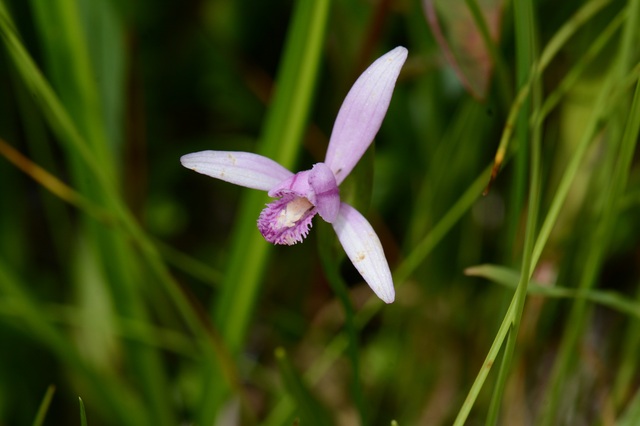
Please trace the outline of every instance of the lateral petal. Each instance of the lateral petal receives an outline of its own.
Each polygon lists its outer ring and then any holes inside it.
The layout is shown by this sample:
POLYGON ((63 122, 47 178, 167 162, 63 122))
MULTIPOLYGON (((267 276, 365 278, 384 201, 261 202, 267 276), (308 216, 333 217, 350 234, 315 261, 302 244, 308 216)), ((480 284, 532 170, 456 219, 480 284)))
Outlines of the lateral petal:
POLYGON ((309 199, 317 208, 319 214, 327 222, 332 223, 336 218, 340 208, 340 201, 339 190, 337 186, 335 178, 331 170, 323 163, 318 163, 314 165, 309 174, 309 183, 313 190, 309 199))
POLYGON ((180 159, 182 165, 199 173, 245 187, 267 191, 294 174, 270 158, 253 153, 230 151, 215 151, 209 150, 184 155, 180 159))
POLYGON ((313 190, 309 182, 309 176, 311 169, 293 174, 286 179, 280 182, 269 190, 268 195, 271 197, 279 197, 286 193, 292 193, 298 195, 296 196, 308 197, 313 190))
POLYGON ((367 283, 379 298, 386 303, 392 303, 395 298, 395 293, 391 273, 379 238, 367 220, 354 208, 343 202, 340 207, 339 213, 333 224, 334 229, 348 257, 367 283))
POLYGON ((342 182, 355 166, 372 142, 380 127, 388 108, 396 81, 407 56, 408 52, 406 48, 399 46, 384 55, 371 64, 357 80, 347 95, 338 113, 332 132, 326 156, 325 162, 334 173, 338 186, 342 182))

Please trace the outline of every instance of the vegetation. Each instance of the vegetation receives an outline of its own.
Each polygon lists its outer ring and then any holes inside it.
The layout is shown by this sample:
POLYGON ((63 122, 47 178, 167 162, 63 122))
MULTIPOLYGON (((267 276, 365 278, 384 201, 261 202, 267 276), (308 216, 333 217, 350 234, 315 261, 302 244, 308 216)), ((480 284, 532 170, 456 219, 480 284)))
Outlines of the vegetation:
POLYGON ((640 0, 504 2, 499 0, 303 1, 0 0, 0 424, 165 425, 417 424, 640 425, 640 164, 636 150, 640 125, 640 0), (291 170, 305 170, 323 159, 335 114, 356 77, 376 58, 400 44, 410 51, 377 139, 339 190, 342 196, 367 217, 380 237, 393 275, 397 298, 390 306, 378 300, 345 256, 330 225, 314 218, 314 230, 301 245, 276 247, 265 242, 255 223, 269 196, 196 174, 179 165, 182 154, 209 149, 253 152, 268 156, 291 170))

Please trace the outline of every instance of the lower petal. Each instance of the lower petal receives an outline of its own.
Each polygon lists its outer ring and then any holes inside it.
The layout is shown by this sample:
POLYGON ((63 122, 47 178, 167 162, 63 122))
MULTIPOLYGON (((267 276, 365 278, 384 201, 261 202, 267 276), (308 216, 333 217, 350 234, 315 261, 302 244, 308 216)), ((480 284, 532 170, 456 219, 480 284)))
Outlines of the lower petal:
POLYGON ((340 207, 336 220, 332 224, 340 242, 349 258, 358 271, 377 296, 386 303, 392 303, 395 298, 392 276, 379 239, 369 222, 354 208, 343 202, 340 207))
POLYGON ((297 196, 292 194, 286 194, 281 198, 268 204, 266 208, 262 211, 258 219, 258 228, 265 239, 269 242, 274 244, 291 245, 301 242, 307 235, 312 225, 312 220, 317 212, 315 208, 306 198, 297 196))

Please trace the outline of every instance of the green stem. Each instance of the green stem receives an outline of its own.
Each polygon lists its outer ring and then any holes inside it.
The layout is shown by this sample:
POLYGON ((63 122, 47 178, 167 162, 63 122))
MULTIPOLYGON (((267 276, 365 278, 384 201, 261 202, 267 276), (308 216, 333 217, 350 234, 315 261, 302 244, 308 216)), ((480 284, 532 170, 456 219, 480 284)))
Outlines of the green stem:
POLYGON ((319 252, 324 271, 328 281, 339 299, 345 312, 345 324, 349 341, 348 353, 351 363, 352 370, 351 391, 360 415, 359 424, 364 425, 368 424, 364 402, 364 396, 361 384, 361 372, 359 358, 359 340, 358 329, 355 322, 355 315, 346 284, 342 278, 339 269, 340 259, 335 249, 337 241, 334 237, 333 241, 328 237, 333 234, 333 230, 328 226, 322 226, 320 230, 319 248, 319 252))
MULTIPOLYGON (((311 106, 324 43, 325 31, 330 9, 331 0, 298 1, 296 3, 276 83, 276 88, 272 103, 267 112, 262 135, 255 151, 274 160, 287 168, 292 169, 300 149, 311 106)), ((235 357, 241 351, 254 312, 270 251, 270 245, 266 243, 255 227, 256 219, 266 200, 265 194, 255 191, 246 191, 241 201, 233 234, 228 265, 222 284, 220 296, 215 299, 212 309, 212 315, 222 331, 222 338, 235 357)), ((209 374, 212 385, 203 395, 201 421, 205 424, 210 424, 227 392, 227 385, 216 380, 218 373, 212 370, 209 374)))

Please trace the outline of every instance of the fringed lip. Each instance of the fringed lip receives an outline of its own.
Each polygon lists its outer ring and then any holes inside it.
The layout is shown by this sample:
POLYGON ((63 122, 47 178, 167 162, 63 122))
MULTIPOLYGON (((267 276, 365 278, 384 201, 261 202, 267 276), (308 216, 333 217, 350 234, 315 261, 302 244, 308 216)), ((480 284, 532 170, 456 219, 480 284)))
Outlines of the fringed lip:
POLYGON ((305 198, 290 193, 284 195, 279 199, 269 203, 261 213, 258 219, 258 229, 267 241, 274 244, 287 245, 293 245, 304 240, 308 233, 312 225, 312 220, 317 212, 316 208, 305 198))

